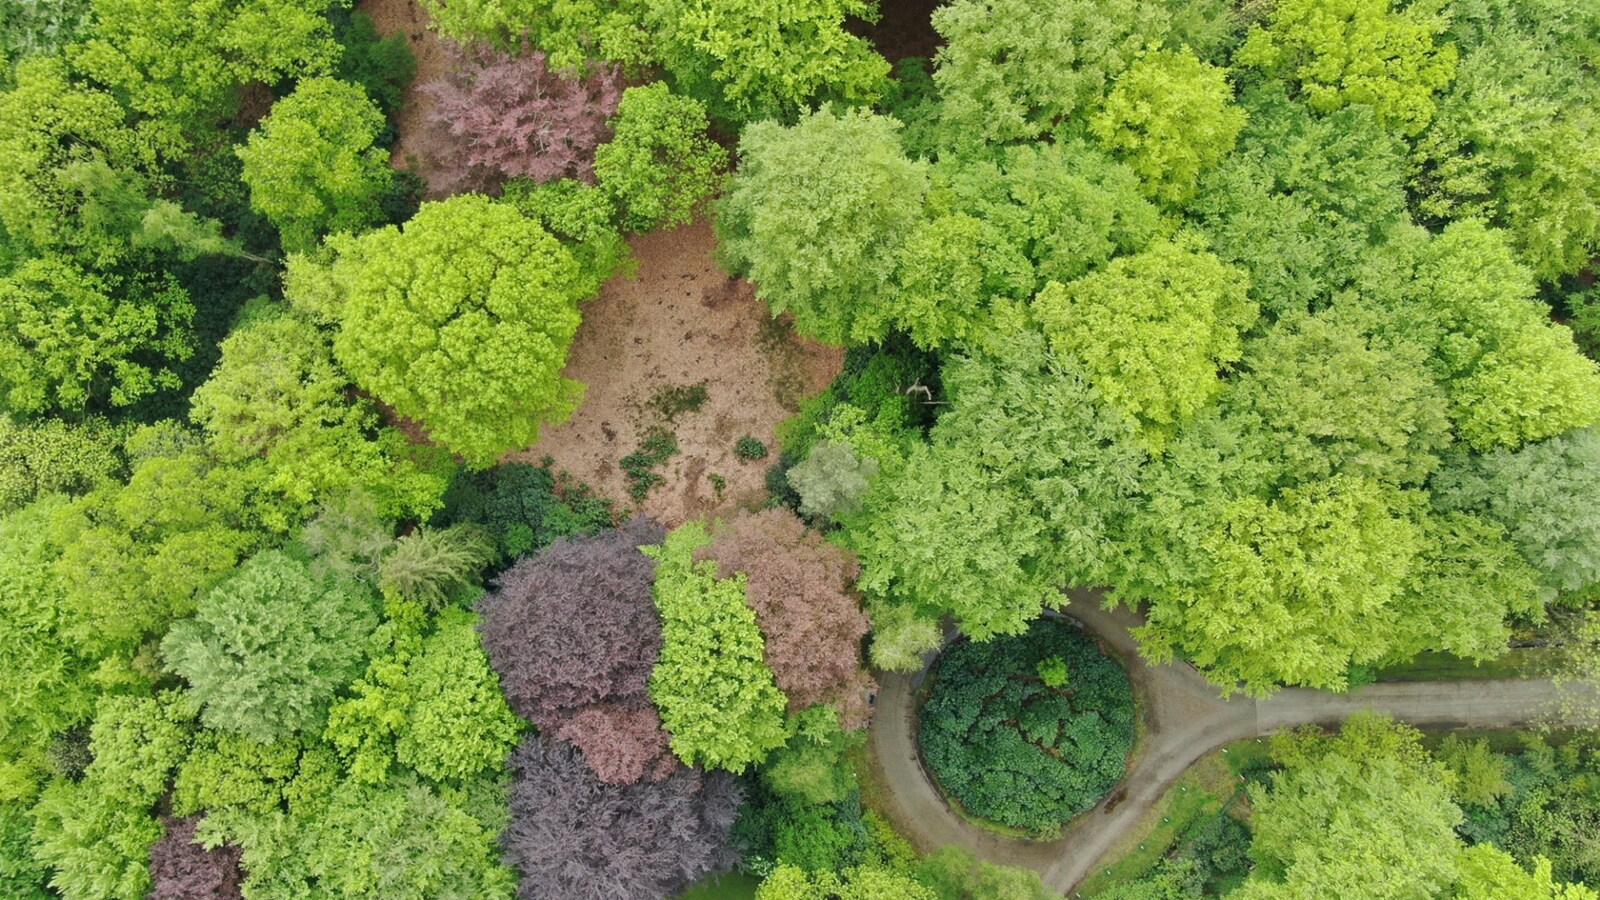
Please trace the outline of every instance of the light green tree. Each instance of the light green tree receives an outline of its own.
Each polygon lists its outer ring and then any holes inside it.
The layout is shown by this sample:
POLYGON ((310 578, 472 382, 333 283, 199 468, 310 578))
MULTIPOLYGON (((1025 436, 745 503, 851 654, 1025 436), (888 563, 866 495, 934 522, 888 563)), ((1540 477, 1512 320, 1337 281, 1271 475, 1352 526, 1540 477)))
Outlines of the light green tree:
POLYGON ((596 150, 594 164, 596 179, 621 212, 623 227, 640 232, 683 224, 691 220, 698 205, 716 190, 728 161, 727 152, 707 135, 708 122, 703 102, 674 94, 664 82, 626 88, 612 123, 614 136, 596 150))
POLYGON ((1369 713, 1348 718, 1333 738, 1312 727, 1280 736, 1273 740, 1274 759, 1284 767, 1267 790, 1252 791, 1252 856, 1258 865, 1235 895, 1248 900, 1328 894, 1382 898, 1440 897, 1456 881, 1459 840, 1453 830, 1463 816, 1451 799, 1451 773, 1428 756, 1415 730, 1369 713))
POLYGON ((562 419, 576 407, 583 386, 560 375, 580 319, 577 305, 587 284, 574 257, 543 228, 508 206, 470 193, 423 206, 402 230, 392 226, 359 236, 338 235, 328 243, 338 257, 328 266, 290 267, 289 297, 296 305, 338 324, 334 354, 358 385, 424 427, 431 438, 478 466, 488 465, 504 452, 532 445, 543 422, 562 419))
POLYGON ((705 525, 693 520, 670 533, 663 544, 643 547, 642 551, 658 561, 653 595, 662 620, 662 650, 649 680, 649 693, 670 736, 672 751, 687 763, 741 772, 752 764, 759 763, 787 740, 784 721, 787 699, 777 687, 763 657, 764 639, 744 595, 744 575, 718 579, 714 562, 693 560, 695 551, 710 542, 705 525))
POLYGON ((125 278, 94 274, 66 257, 43 257, 28 260, 0 281, 0 406, 15 413, 30 414, 53 410, 78 412, 97 402, 124 407, 159 390, 177 387, 180 380, 170 366, 193 354, 191 323, 194 309, 186 291, 170 276, 125 278))
POLYGON ((1139 254, 1114 260, 1103 269, 1064 286, 1052 283, 1035 299, 1034 310, 1056 350, 1078 359, 1103 402, 1135 419, 1145 441, 1154 448, 1163 445, 1176 426, 1212 401, 1221 389, 1218 371, 1236 362, 1242 353, 1240 333, 1255 321, 1258 308, 1247 298, 1247 276, 1240 270, 1221 262, 1191 236, 1156 242, 1139 254))
POLYGON ((745 129, 740 140, 741 167, 732 179, 718 209, 719 254, 729 270, 749 278, 774 314, 792 312, 799 331, 832 344, 872 339, 892 304, 897 251, 920 219, 927 182, 926 166, 907 158, 900 144, 895 120, 859 111, 840 112, 826 106, 787 128, 773 122, 759 122, 745 129))
POLYGON ((1194 194, 1199 175, 1226 155, 1233 147, 1245 120, 1245 113, 1232 104, 1233 92, 1223 69, 1198 60, 1191 51, 1153 51, 1138 58, 1116 81, 1101 110, 1089 123, 1092 135, 1138 173, 1148 194, 1167 203, 1181 204, 1194 194))
POLYGON ((1600 892, 1583 884, 1559 882, 1553 877, 1551 861, 1541 856, 1534 856, 1531 871, 1525 869, 1512 855, 1492 844, 1481 843, 1462 849, 1458 856, 1458 871, 1454 895, 1459 900, 1595 900, 1600 897, 1600 892))
POLYGON ((359 85, 324 76, 301 80, 293 92, 277 101, 267 117, 237 152, 243 164, 242 179, 250 187, 251 206, 279 227, 286 251, 301 251, 311 249, 319 238, 331 232, 363 230, 381 219, 380 201, 394 181, 386 150, 374 145, 385 125, 384 116, 359 85))
POLYGON ((1351 104, 1369 104, 1386 125, 1413 136, 1428 124, 1434 112, 1434 94, 1454 77, 1457 50, 1454 44, 1435 42, 1448 23, 1442 3, 1425 0, 1395 10, 1393 0, 1285 0, 1274 6, 1268 27, 1254 26, 1234 57, 1235 65, 1255 67, 1296 82, 1306 103, 1320 112, 1330 112, 1351 104))
POLYGON ((323 726, 335 692, 354 677, 362 660, 365 637, 377 625, 374 599, 362 585, 315 578, 306 566, 275 550, 254 557, 201 598, 195 618, 176 623, 162 642, 160 651, 170 667, 191 685, 191 701, 209 727, 243 734, 264 743, 323 726))

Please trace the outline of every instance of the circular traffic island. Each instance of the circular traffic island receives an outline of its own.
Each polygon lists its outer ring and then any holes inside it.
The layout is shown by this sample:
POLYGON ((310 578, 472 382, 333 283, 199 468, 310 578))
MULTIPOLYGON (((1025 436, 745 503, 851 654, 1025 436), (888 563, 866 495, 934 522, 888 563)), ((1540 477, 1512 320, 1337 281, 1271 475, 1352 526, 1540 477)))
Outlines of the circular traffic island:
POLYGON ((1134 698, 1125 670, 1101 652, 1092 638, 1068 622, 1040 618, 1025 634, 978 642, 963 639, 946 648, 932 667, 920 711, 920 747, 924 762, 940 788, 967 815, 1038 835, 1054 835, 1065 821, 1090 808, 1121 779, 1134 738, 1134 698))

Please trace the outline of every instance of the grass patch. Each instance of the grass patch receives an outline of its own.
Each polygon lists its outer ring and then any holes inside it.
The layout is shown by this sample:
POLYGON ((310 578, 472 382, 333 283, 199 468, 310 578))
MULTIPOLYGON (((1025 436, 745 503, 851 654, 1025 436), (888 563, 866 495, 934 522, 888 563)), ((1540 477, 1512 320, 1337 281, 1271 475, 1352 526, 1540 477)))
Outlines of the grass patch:
POLYGON ((725 873, 692 886, 679 896, 679 900, 749 900, 755 896, 756 889, 760 883, 759 879, 743 873, 725 873))
POLYGON ((1376 672, 1377 682, 1478 680, 1523 678, 1543 673, 1552 664, 1558 661, 1561 650, 1554 648, 1522 648, 1509 650, 1497 659, 1478 663, 1444 652, 1424 651, 1411 660, 1381 668, 1376 672))
POLYGON ((657 390, 646 405, 647 409, 655 412, 669 423, 675 423, 678 415, 700 411, 708 398, 706 381, 702 381, 695 384, 687 385, 665 386, 657 390))
POLYGON ((678 444, 675 435, 662 429, 655 429, 649 433, 636 451, 622 458, 620 465, 627 477, 629 495, 636 502, 644 500, 651 489, 665 480, 655 469, 678 452, 678 444))
POLYGON ((1073 893, 1072 897, 1094 897, 1114 887, 1134 882, 1150 874, 1157 865, 1195 825, 1227 808, 1240 806, 1235 799, 1245 786, 1240 773, 1257 765, 1269 756, 1269 743, 1252 739, 1232 743, 1201 758, 1163 795, 1135 828, 1107 854, 1116 862, 1096 869, 1073 893))

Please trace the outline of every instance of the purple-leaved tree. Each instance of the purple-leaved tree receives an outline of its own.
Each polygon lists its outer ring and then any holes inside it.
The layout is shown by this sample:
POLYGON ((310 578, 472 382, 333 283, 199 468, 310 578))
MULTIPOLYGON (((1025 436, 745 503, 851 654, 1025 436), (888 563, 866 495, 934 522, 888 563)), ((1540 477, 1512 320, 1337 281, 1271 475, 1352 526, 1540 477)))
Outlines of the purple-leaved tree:
POLYGON ((150 849, 149 866, 153 884, 148 900, 236 900, 242 896, 239 885, 241 874, 239 864, 242 850, 227 844, 209 850, 194 842, 199 816, 165 819, 165 833, 150 849))
POLYGON ((666 780, 614 786, 598 780, 573 746, 529 735, 511 757, 510 822, 501 838, 506 862, 520 870, 519 900, 648 900, 671 897, 692 882, 731 867, 735 860, 727 842, 741 797, 733 777, 725 772, 707 773, 681 766, 666 780))

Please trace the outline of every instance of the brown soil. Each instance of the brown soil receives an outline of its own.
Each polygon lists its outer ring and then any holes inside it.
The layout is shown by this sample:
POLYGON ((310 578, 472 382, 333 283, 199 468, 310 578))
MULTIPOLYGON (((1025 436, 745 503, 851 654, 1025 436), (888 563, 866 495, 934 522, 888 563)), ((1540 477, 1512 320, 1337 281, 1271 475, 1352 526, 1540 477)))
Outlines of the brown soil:
POLYGON ((661 426, 675 434, 680 451, 657 470, 666 478, 637 507, 672 526, 701 515, 716 515, 765 502, 764 478, 777 453, 774 429, 806 397, 823 389, 841 370, 843 351, 797 337, 783 320, 774 321, 746 282, 726 276, 710 258, 716 242, 709 222, 701 221, 677 229, 635 237, 630 242, 639 267, 637 278, 613 278, 582 308, 583 318, 563 374, 588 386, 583 404, 568 422, 547 427, 535 445, 514 458, 537 462, 549 455, 556 465, 618 503, 619 510, 635 509, 619 460, 636 450, 648 431, 661 426), (704 383, 706 400, 697 410, 678 412, 670 423, 659 405, 663 392, 704 383), (734 443, 747 434, 768 446, 769 458, 747 462, 734 454, 734 443), (726 480, 720 501, 712 474, 726 480))
MULTIPOLYGON (((355 9, 371 16, 379 34, 384 37, 397 30, 404 32, 417 61, 416 75, 406 89, 401 106, 396 115, 398 138, 391 152, 391 165, 398 170, 412 170, 432 184, 435 171, 431 158, 435 155, 427 145, 428 140, 437 140, 434 130, 427 127, 426 114, 433 101, 417 89, 420 85, 441 78, 448 72, 450 61, 446 43, 429 26, 429 17, 416 0, 359 0, 355 9)), ((433 200, 437 195, 430 191, 425 195, 433 200)))
POLYGON ((880 17, 877 23, 869 24, 860 20, 850 20, 847 25, 848 30, 870 41, 876 50, 891 62, 913 56, 932 58, 943 41, 942 37, 932 28, 931 13, 947 0, 880 0, 878 5, 880 17))

